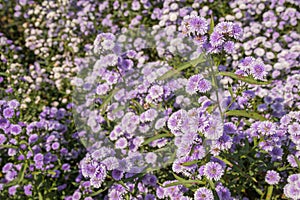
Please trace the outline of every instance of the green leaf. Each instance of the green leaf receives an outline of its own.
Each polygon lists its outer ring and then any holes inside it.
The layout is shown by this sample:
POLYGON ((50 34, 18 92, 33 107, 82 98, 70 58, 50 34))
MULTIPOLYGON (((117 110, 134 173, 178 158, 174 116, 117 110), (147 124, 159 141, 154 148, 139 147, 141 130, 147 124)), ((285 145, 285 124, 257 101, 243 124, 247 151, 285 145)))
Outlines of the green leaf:
POLYGON ((43 200, 43 196, 42 196, 41 192, 38 192, 39 200, 43 200))
POLYGON ((4 72, 0 72, 0 76, 8 76, 8 74, 4 72))
POLYGON ((25 172, 28 166, 28 163, 27 162, 23 165, 18 177, 18 183, 21 183, 22 182, 24 178, 25 172))
POLYGON ((267 190, 266 200, 271 200, 273 189, 273 185, 270 185, 267 190))
POLYGON ((230 116, 238 116, 250 118, 262 121, 266 121, 267 119, 259 114, 255 112, 251 111, 241 110, 230 110, 226 112, 225 111, 225 115, 230 116))
POLYGON ((0 145, 0 149, 3 148, 11 148, 18 149, 18 147, 17 146, 7 145, 0 145))
POLYGON ((197 58, 188 62, 184 63, 181 65, 177 67, 176 68, 176 69, 171 70, 167 72, 157 79, 158 80, 164 80, 174 76, 178 74, 182 71, 192 66, 196 66, 197 64, 205 62, 206 58, 205 60, 205 56, 206 55, 202 54, 197 58))
POLYGON ((224 158, 222 158, 219 156, 215 156, 216 158, 222 161, 231 167, 233 167, 233 164, 231 162, 224 158))
POLYGON ((245 82, 250 84, 259 85, 267 85, 271 83, 271 81, 259 81, 254 79, 254 78, 242 76, 231 72, 219 72, 218 75, 227 76, 231 77, 231 78, 245 82))
POLYGON ((165 187, 170 187, 180 185, 184 185, 184 186, 189 188, 190 187, 193 185, 205 185, 205 182, 198 180, 187 180, 183 181, 179 181, 168 184, 164 186, 161 187, 167 188, 165 187))
POLYGON ((173 135, 169 133, 164 133, 166 134, 159 134, 149 138, 148 139, 144 141, 142 145, 146 145, 155 140, 166 137, 173 137, 173 135))
POLYGON ((264 194, 261 189, 258 188, 254 185, 252 185, 252 186, 257 193, 262 196, 264 195, 264 194))
POLYGON ((209 34, 211 34, 213 32, 214 28, 214 19, 212 13, 211 16, 210 23, 210 27, 209 34))
POLYGON ((184 179, 178 176, 174 173, 172 173, 175 178, 179 181, 186 181, 186 179, 184 179))
POLYGON ((101 111, 102 109, 101 113, 104 114, 106 110, 108 104, 112 99, 114 96, 114 95, 120 90, 115 88, 116 89, 112 90, 108 97, 106 98, 100 106, 101 107, 99 107, 101 111))
POLYGON ((207 110, 208 113, 212 113, 215 109, 217 106, 218 105, 214 104, 209 106, 208 106, 206 110, 207 110))
POLYGON ((101 189, 89 195, 91 196, 94 197, 92 196, 96 196, 110 188, 110 187, 113 183, 113 181, 111 181, 111 183, 110 181, 104 189, 101 189))
POLYGON ((131 100, 133 104, 137 107, 140 113, 144 112, 144 108, 140 105, 140 103, 133 99, 131 100))
POLYGON ((298 158, 296 158, 298 157, 294 155, 294 158, 297 164, 299 169, 300 169, 300 162, 298 158))
POLYGON ((195 161, 190 161, 182 163, 181 165, 184 166, 190 166, 198 163, 202 161, 200 160, 193 160, 195 161))

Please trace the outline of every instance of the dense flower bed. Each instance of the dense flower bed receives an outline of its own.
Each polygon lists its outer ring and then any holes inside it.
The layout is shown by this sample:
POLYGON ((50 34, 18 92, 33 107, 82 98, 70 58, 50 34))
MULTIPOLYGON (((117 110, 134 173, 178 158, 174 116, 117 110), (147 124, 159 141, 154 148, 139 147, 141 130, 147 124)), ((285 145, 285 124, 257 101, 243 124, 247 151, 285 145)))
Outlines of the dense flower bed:
POLYGON ((221 1, 207 0, 157 1, 143 0, 124 1, 70 0, 45 1, 27 0, 1 0, 0 5, 0 152, 0 199, 55 199, 78 200, 107 199, 144 200, 165 199, 177 200, 284 199, 300 199, 300 67, 300 2, 296 0, 231 0, 221 1))

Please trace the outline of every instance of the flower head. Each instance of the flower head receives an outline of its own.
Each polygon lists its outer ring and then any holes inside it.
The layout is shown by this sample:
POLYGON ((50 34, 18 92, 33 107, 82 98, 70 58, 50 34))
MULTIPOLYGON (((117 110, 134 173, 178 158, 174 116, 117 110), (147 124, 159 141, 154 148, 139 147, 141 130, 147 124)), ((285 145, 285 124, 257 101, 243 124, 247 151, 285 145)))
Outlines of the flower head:
POLYGON ((265 180, 268 184, 273 185, 274 185, 278 184, 280 180, 280 176, 279 173, 273 170, 268 170, 266 176, 265 175, 265 180))
POLYGON ((198 188, 194 194, 194 199, 197 200, 213 200, 214 198, 213 194, 211 190, 204 187, 199 187, 201 188, 198 188))
POLYGON ((215 162, 211 162, 207 163, 204 167, 204 174, 208 179, 212 180, 212 179, 216 181, 220 180, 221 176, 223 175, 224 171, 222 167, 219 163, 215 162))

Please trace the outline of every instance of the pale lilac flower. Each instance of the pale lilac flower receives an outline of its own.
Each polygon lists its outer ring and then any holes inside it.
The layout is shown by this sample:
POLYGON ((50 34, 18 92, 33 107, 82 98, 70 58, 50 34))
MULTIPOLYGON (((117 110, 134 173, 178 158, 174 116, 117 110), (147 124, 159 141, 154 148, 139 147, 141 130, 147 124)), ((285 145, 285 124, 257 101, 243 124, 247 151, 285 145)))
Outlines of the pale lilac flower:
POLYGON ((191 16, 188 20, 189 28, 189 32, 194 34, 197 35, 203 35, 207 33, 208 29, 208 23, 206 19, 202 17, 196 16, 191 16))
POLYGON ((273 122, 267 121, 263 121, 265 122, 261 122, 258 128, 259 132, 263 135, 274 135, 276 133, 277 127, 273 122))
POLYGON ((225 52, 229 54, 233 53, 235 49, 234 42, 230 41, 228 41, 224 43, 223 47, 225 52))
POLYGON ((19 135, 21 133, 22 129, 20 125, 16 124, 12 124, 11 126, 10 124, 10 130, 11 134, 15 135, 19 135))
POLYGON ((204 174, 208 179, 218 181, 222 176, 224 172, 224 171, 222 167, 219 163, 215 162, 211 162, 207 163, 204 167, 204 174))
POLYGON ((152 86, 149 90, 149 94, 152 99, 156 99, 162 96, 163 94, 163 89, 162 87, 158 85, 156 85, 152 86))
POLYGON ((0 134, 0 145, 4 144, 4 143, 7 139, 5 135, 4 134, 0 134))
POLYGON ((149 164, 155 164, 155 163, 157 159, 157 155, 156 154, 152 152, 148 152, 145 157, 145 161, 149 164))
POLYGON ((289 134, 294 135, 300 135, 300 127, 299 123, 295 122, 294 123, 288 126, 288 130, 289 134))
POLYGON ((204 187, 199 187, 201 188, 198 188, 194 194, 194 200, 214 200, 214 198, 213 194, 211 190, 204 187))
POLYGON ((9 187, 8 190, 9 195, 14 196, 16 194, 17 190, 17 189, 19 186, 20 185, 16 185, 9 187))
POLYGON ((254 63, 251 68, 251 73, 255 79, 263 80, 267 74, 267 72, 266 72, 264 64, 260 62, 254 62, 254 63))
POLYGON ((95 172, 90 181, 91 181, 91 185, 96 188, 100 188, 102 184, 106 177, 107 173, 107 172, 106 168, 104 164, 99 164, 98 167, 97 167, 95 172))
POLYGON ((203 79, 203 76, 199 74, 191 76, 188 80, 188 82, 186 86, 186 92, 190 94, 195 94, 198 90, 198 84, 201 79, 203 79))
POLYGON ((26 185, 24 187, 24 192, 26 196, 31 196, 32 194, 32 185, 30 184, 26 185))
POLYGON ((214 30, 215 31, 219 33, 224 35, 233 36, 233 23, 231 22, 222 22, 218 23, 215 27, 214 30))
POLYGON ((119 170, 114 170, 113 169, 112 174, 113 179, 118 181, 121 180, 124 174, 124 172, 119 170))
POLYGON ((97 86, 96 91, 97 94, 100 95, 104 95, 108 93, 106 92, 108 92, 110 88, 108 84, 107 83, 103 83, 103 84, 97 86))
POLYGON ((221 184, 220 184, 216 186, 216 191, 218 195, 220 200, 232 200, 233 198, 231 197, 231 193, 228 188, 225 187, 221 184))
POLYGON ((3 111, 3 116, 8 119, 13 117, 15 113, 14 110, 15 109, 9 108, 5 108, 3 111))
POLYGON ((274 185, 278 184, 280 180, 280 176, 279 173, 273 170, 268 170, 266 176, 265 175, 265 180, 268 184, 273 185, 274 185))
POLYGON ((222 45, 225 41, 225 39, 223 35, 217 32, 213 32, 210 37, 210 43, 212 46, 213 47, 217 47, 222 45))
POLYGON ((205 80, 207 79, 203 79, 198 82, 198 87, 197 87, 199 92, 204 93, 209 91, 210 89, 211 91, 212 86, 210 82, 211 81, 205 80))
POLYGON ((127 147, 128 143, 126 139, 127 138, 122 137, 120 138, 116 141, 115 146, 117 149, 123 149, 127 147))

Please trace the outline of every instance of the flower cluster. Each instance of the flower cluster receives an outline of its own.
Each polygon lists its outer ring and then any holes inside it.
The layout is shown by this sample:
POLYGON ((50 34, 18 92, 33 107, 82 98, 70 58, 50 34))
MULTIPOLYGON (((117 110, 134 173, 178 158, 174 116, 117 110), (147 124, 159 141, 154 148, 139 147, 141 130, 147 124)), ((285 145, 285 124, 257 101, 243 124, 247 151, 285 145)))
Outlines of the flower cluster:
POLYGON ((55 1, 19 0, 0 2, 0 151, 0 199, 61 199, 68 200, 119 199, 146 200, 163 199, 197 200, 206 199, 299 199, 300 122, 299 71, 300 59, 299 0, 230 0, 226 1, 204 0, 185 1, 167 0, 135 0, 131 1, 115 0, 63 0, 55 1))
POLYGON ((182 29, 183 33, 188 35, 194 39, 199 46, 203 48, 209 53, 220 53, 223 49, 227 54, 232 54, 235 49, 235 43, 231 39, 238 40, 242 40, 243 35, 243 31, 241 27, 237 24, 232 22, 220 22, 214 27, 209 26, 208 20, 204 18, 199 16, 195 16, 191 15, 192 16, 186 16, 183 21, 182 29), (208 34, 208 31, 213 29, 212 33, 208 34))
POLYGON ((242 59, 238 67, 239 68, 235 73, 242 76, 246 75, 250 75, 259 80, 264 80, 267 74, 266 68, 263 62, 257 59, 255 59, 252 57, 247 57, 243 59, 242 59))

